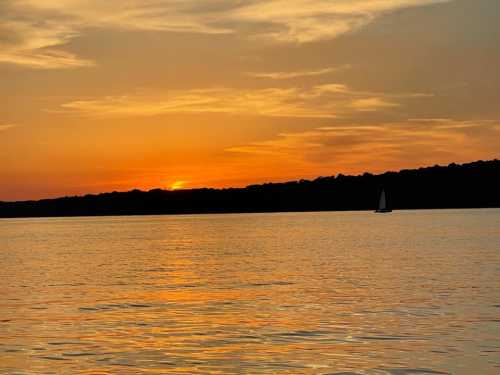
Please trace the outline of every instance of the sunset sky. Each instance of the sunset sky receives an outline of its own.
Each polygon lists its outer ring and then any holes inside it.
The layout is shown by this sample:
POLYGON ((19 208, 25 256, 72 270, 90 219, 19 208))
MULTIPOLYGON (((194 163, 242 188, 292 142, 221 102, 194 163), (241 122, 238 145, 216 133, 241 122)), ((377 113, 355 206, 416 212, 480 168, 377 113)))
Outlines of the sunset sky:
POLYGON ((0 11, 0 200, 17 200, 132 189, 245 186, 254 183, 398 169, 500 157, 500 0, 80 0, 1 0, 0 11))

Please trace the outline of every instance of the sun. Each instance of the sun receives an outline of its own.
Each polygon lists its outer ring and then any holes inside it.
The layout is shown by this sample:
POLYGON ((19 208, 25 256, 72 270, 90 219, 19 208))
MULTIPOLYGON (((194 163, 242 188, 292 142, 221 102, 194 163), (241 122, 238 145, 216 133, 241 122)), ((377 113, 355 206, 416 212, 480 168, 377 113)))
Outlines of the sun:
POLYGON ((186 183, 186 181, 176 181, 170 185, 170 190, 178 190, 183 188, 186 183))

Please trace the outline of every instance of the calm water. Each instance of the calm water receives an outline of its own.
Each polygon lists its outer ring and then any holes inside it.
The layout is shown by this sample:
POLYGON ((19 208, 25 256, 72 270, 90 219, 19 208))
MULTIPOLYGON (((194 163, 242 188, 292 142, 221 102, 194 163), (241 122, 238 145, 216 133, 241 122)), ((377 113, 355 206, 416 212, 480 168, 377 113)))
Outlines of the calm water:
POLYGON ((65 218, 0 220, 0 374, 390 374, 394 375, 427 374, 485 375, 500 374, 500 210, 401 211, 386 216, 369 213, 307 213, 89 218, 65 218))

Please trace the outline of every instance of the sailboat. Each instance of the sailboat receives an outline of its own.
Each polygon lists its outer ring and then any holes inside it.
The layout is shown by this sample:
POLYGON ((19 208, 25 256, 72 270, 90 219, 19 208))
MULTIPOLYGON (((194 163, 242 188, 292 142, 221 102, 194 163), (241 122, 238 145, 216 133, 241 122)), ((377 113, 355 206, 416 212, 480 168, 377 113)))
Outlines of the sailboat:
POLYGON ((388 213, 393 211, 389 208, 388 209, 387 203, 386 194, 384 189, 383 188, 380 195, 378 209, 374 212, 379 213, 388 213))

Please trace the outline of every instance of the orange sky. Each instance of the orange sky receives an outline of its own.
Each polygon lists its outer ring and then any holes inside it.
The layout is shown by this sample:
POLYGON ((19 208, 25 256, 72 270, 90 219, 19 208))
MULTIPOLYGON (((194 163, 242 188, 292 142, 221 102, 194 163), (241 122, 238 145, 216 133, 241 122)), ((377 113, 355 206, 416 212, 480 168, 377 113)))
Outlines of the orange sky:
POLYGON ((500 2, 492 0, 251 0, 245 2, 220 0, 108 0, 6 0, 0 3, 0 188, 0 200, 15 200, 130 189, 242 186, 254 183, 413 167, 500 157, 500 77, 497 70, 500 65, 500 2))

